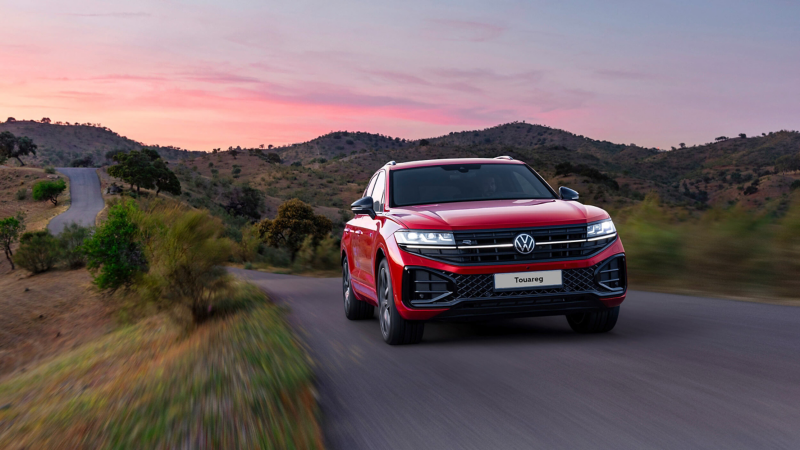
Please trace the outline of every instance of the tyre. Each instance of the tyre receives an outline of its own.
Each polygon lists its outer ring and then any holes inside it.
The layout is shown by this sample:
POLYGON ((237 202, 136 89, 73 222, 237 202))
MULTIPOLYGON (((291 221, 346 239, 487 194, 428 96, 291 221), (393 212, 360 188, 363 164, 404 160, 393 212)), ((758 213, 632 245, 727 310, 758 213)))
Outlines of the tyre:
POLYGON ((397 310, 394 300, 391 279, 389 272, 388 262, 385 259, 380 262, 378 271, 377 284, 377 290, 379 306, 379 319, 382 336, 387 343, 391 345, 413 344, 418 343, 422 340, 424 329, 424 322, 407 320, 402 317, 397 310))
POLYGON ((591 313, 584 313, 567 315, 567 320, 573 331, 580 333, 600 333, 607 332, 613 329, 618 319, 620 307, 618 306, 603 311, 591 313))
POLYGON ((353 291, 347 257, 344 257, 342 264, 342 277, 343 297, 345 313, 346 317, 350 320, 363 320, 372 318, 374 315, 374 307, 367 303, 356 299, 353 291))

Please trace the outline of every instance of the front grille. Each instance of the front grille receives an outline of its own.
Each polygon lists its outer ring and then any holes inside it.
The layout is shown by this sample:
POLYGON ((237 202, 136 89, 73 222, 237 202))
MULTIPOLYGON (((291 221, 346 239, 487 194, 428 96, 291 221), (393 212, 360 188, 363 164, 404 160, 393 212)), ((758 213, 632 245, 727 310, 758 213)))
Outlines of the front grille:
POLYGON ((615 234, 603 239, 587 240, 585 224, 579 226, 530 228, 525 229, 454 232, 456 248, 417 248, 402 246, 404 250, 425 257, 458 265, 475 265, 505 263, 524 263, 576 259, 589 257, 601 251, 617 238, 615 234), (514 240, 520 233, 526 233, 532 236, 537 244, 529 255, 520 253, 513 247, 514 240))
POLYGON ((531 296, 551 295, 578 292, 597 291, 594 281, 594 268, 584 268, 580 269, 568 269, 562 271, 562 287, 522 290, 500 291, 494 291, 494 274, 468 275, 452 274, 456 287, 454 300, 531 296))
POLYGON ((623 292, 626 286, 625 273, 625 255, 616 255, 593 266, 585 268, 562 270, 562 286, 535 289, 513 290, 494 290, 494 274, 461 274, 419 267, 408 267, 404 279, 404 297, 411 307, 431 307, 450 306, 464 302, 509 301, 522 302, 526 304, 543 304, 561 301, 572 301, 559 296, 568 295, 571 299, 576 294, 595 294, 606 295, 623 292))

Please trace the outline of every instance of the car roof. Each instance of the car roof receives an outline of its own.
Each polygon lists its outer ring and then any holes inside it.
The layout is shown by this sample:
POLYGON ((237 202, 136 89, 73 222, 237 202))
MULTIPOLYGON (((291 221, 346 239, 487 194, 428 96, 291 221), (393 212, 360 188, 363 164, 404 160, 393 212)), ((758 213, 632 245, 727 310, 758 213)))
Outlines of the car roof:
POLYGON ((525 164, 521 161, 508 159, 484 158, 452 158, 450 159, 438 159, 414 161, 400 163, 384 166, 390 170, 397 170, 411 168, 459 164, 525 164))

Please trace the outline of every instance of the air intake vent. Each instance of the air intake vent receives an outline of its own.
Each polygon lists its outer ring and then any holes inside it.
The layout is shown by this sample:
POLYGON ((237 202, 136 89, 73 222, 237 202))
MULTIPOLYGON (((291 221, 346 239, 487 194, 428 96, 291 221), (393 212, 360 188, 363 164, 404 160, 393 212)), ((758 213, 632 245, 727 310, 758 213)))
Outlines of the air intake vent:
POLYGON ((408 278, 409 284, 409 302, 415 306, 425 305, 437 302, 447 302, 454 293, 454 285, 452 281, 435 273, 422 269, 412 269, 408 278))
POLYGON ((626 276, 625 257, 623 256, 619 256, 610 259, 598 268, 595 274, 595 280, 600 286, 610 291, 623 290, 626 285, 625 274, 626 276))

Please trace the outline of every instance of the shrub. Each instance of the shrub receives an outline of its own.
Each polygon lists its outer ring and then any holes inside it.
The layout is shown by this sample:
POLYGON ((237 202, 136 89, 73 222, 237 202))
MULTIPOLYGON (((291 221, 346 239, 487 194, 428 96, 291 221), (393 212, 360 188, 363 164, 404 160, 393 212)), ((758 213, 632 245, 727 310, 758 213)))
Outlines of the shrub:
POLYGON ((56 207, 58 204, 58 197, 66 190, 66 182, 62 179, 51 181, 47 180, 36 183, 33 187, 33 199, 36 201, 51 201, 56 207))
POLYGON ((75 223, 72 223, 65 227, 65 229, 59 234, 58 238, 63 255, 63 259, 68 268, 75 269, 85 266, 87 262, 86 254, 84 252, 83 246, 86 240, 90 238, 92 234, 92 228, 83 227, 75 223))
POLYGON ((118 203, 110 208, 107 220, 98 228, 91 238, 85 241, 83 246, 88 262, 87 266, 94 275, 94 283, 101 289, 108 289, 115 290, 123 286, 128 287, 133 283, 134 279, 147 270, 147 263, 139 241, 139 228, 133 221, 133 216, 138 213, 138 208, 132 200, 118 203))
POLYGON ((55 168, 51 166, 48 166, 44 168, 44 172, 47 174, 55 174, 56 172, 55 168))
POLYGON ((333 237, 329 235, 315 246, 313 237, 309 236, 305 239, 301 248, 298 252, 293 267, 297 270, 334 270, 339 268, 340 264, 340 254, 338 242, 333 237))
POLYGON ((242 228, 240 239, 234 247, 234 257, 237 262, 251 262, 256 260, 261 242, 257 229, 254 226, 250 225, 242 228))
POLYGON ((16 192, 15 196, 18 201, 23 201, 27 199, 27 197, 28 193, 26 188, 21 188, 16 192))
POLYGON ((143 299, 154 302, 163 308, 174 312, 176 317, 181 317, 188 311, 195 322, 200 322, 210 314, 215 303, 225 298, 232 285, 230 276, 222 265, 229 260, 233 245, 229 239, 221 237, 224 228, 220 219, 210 216, 207 211, 184 211, 175 207, 172 209, 157 209, 147 214, 137 214, 142 231, 147 258, 150 263, 149 272, 143 276, 139 286, 143 299))
POLYGON ((25 230, 24 213, 18 212, 16 216, 4 218, 5 219, 0 220, 0 245, 2 245, 5 255, 11 266, 12 271, 15 269, 14 263, 12 258, 13 254, 11 247, 12 244, 19 239, 19 235, 25 230))
POLYGON ((299 199, 293 199, 284 203, 279 207, 277 217, 273 219, 265 219, 258 224, 258 231, 267 244, 274 247, 283 246, 289 250, 292 260, 300 249, 307 236, 311 236, 315 244, 326 237, 332 228, 332 221, 325 216, 314 214, 313 208, 299 199))
POLYGON ((40 273, 52 269, 60 259, 61 255, 61 248, 57 239, 47 230, 28 232, 22 235, 19 248, 14 256, 14 260, 17 265, 34 273, 40 273))

